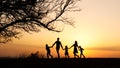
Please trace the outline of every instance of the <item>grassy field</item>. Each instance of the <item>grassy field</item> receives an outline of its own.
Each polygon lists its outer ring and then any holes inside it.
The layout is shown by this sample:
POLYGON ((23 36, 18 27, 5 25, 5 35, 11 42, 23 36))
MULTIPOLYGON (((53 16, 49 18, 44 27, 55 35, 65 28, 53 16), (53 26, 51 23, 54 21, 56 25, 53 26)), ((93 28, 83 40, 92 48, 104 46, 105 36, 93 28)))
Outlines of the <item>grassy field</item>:
POLYGON ((30 67, 35 68, 44 68, 49 67, 49 68, 53 67, 58 68, 66 68, 64 67, 68 68, 71 67, 69 68, 73 67, 72 68, 78 67, 76 68, 120 68, 120 58, 88 58, 84 59, 76 58, 77 59, 73 58, 68 58, 70 59, 64 58, 59 59, 55 58, 53 59, 37 58, 0 58, 0 66, 3 68, 32 68, 30 67))

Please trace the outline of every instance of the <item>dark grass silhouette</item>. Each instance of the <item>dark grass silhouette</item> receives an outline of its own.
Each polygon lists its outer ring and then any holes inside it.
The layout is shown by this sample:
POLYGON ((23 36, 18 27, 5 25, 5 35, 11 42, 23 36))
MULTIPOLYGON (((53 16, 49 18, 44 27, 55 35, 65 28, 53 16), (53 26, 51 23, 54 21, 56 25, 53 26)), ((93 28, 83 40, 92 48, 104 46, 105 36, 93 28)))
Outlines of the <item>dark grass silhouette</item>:
POLYGON ((53 67, 58 68, 66 68, 64 67, 68 68, 72 68, 70 67, 75 68, 75 67, 80 68, 120 68, 120 58, 84 58, 86 59, 82 58, 61 58, 57 59, 59 58, 48 59, 44 58, 32 57, 29 57, 25 58, 0 58, 0 66, 3 68, 27 68, 25 67, 29 68, 33 67, 31 68, 43 68, 47 67, 51 68, 51 67, 55 68, 53 67))

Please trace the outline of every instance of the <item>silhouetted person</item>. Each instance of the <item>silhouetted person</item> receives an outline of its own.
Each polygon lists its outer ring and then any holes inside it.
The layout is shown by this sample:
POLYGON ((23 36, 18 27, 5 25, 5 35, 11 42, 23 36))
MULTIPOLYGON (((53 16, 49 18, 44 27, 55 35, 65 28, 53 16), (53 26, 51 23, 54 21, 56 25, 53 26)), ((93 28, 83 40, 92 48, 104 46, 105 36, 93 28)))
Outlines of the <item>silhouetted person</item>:
POLYGON ((80 53, 80 58, 82 58, 82 55, 84 59, 85 57, 83 53, 84 49, 80 46, 78 46, 80 53))
POLYGON ((47 58, 51 57, 52 58, 54 57, 51 55, 50 46, 49 48, 48 44, 46 44, 46 48, 47 54, 47 58))
POLYGON ((78 44, 76 40, 75 42, 70 48, 74 47, 73 51, 74 57, 75 59, 77 55, 78 58, 79 56, 75 53, 78 53, 78 44))
POLYGON ((60 46, 61 46, 63 50, 63 47, 61 43, 61 40, 60 42, 58 37, 57 40, 58 41, 55 41, 53 45, 52 44, 52 48, 56 43, 56 49, 58 57, 59 58, 60 58, 59 49, 60 51, 60 46))
POLYGON ((62 49, 66 51, 65 52, 64 55, 65 53, 65 58, 69 58, 68 46, 66 44, 65 49, 62 49))

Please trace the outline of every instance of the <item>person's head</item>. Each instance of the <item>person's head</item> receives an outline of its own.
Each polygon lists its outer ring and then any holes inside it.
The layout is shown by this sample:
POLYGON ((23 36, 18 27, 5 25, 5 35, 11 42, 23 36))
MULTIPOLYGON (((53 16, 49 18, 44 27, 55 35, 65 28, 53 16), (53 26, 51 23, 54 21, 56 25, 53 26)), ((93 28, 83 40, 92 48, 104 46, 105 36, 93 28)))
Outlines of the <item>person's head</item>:
POLYGON ((81 48, 81 46, 78 46, 78 48, 81 48))
POLYGON ((46 47, 48 47, 48 44, 46 44, 46 47))
POLYGON ((75 41, 75 44, 77 44, 77 41, 75 41))
POLYGON ((59 41, 59 37, 58 36, 57 41, 59 41))
POLYGON ((68 48, 66 44, 65 48, 68 48))

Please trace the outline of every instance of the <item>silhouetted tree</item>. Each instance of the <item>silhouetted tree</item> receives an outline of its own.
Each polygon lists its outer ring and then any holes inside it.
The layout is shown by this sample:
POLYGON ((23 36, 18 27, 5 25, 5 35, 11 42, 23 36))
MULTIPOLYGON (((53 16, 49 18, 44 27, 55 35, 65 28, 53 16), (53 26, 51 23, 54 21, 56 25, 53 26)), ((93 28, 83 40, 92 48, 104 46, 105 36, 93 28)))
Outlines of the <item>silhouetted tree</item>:
MULTIPOLYGON (((77 4, 79 0, 0 0, 0 43, 5 43, 13 39, 14 38, 18 38, 22 35, 20 35, 22 31, 29 32, 27 33, 32 32, 39 32, 40 28, 45 28, 49 30, 59 32, 63 30, 61 29, 60 29, 56 26, 59 25, 59 23, 66 23, 72 25, 73 25, 73 22, 67 19, 69 18, 64 16, 65 13, 71 11, 79 11, 79 7, 75 7, 76 5, 80 5, 78 4, 77 4)), ((62 28, 61 26, 60 28, 62 28)))

